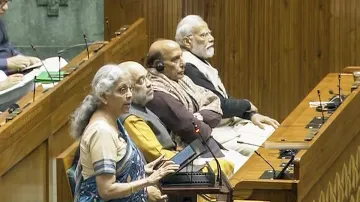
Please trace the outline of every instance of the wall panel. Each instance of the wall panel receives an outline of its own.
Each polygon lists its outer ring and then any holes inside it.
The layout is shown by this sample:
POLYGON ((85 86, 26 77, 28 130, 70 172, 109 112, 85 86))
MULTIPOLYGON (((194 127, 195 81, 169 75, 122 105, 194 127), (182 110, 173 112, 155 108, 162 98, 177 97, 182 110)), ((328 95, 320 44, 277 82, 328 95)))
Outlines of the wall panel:
MULTIPOLYGON (((203 17, 208 23, 215 38, 215 56, 210 61, 218 70, 229 93, 235 97, 248 98, 258 107, 261 112, 282 121, 317 83, 329 72, 340 72, 344 67, 352 65, 360 65, 360 4, 360 0, 105 0, 105 16, 111 17, 111 33, 122 25, 131 23, 139 17, 146 17, 150 44, 158 38, 165 38, 174 39, 176 25, 183 16, 190 14, 197 14, 203 17)), ((329 92, 322 92, 325 98, 329 92)))

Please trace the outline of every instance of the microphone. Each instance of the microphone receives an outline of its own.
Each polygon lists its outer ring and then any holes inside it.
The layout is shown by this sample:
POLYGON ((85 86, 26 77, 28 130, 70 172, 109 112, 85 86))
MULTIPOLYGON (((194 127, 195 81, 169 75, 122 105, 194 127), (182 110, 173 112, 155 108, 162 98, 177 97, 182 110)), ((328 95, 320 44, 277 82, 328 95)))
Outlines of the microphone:
POLYGON ((61 79, 61 58, 60 54, 58 54, 59 64, 58 74, 59 76, 59 82, 61 79))
POLYGON ((35 102, 35 98, 36 88, 36 84, 35 79, 36 81, 36 76, 34 76, 34 80, 33 91, 33 104, 35 102))
POLYGON ((218 160, 206 142, 202 136, 201 136, 199 127, 197 125, 193 120, 192 123, 194 127, 195 132, 202 140, 202 142, 204 145, 209 151, 213 157, 217 165, 218 171, 217 181, 219 182, 219 186, 223 186, 222 185, 221 167, 220 164, 218 160))
POLYGON ((237 141, 237 143, 242 144, 244 144, 252 146, 260 147, 265 148, 264 146, 260 145, 258 145, 254 144, 241 141, 237 141))
POLYGON ((85 34, 83 34, 83 36, 85 43, 87 51, 88 58, 89 60, 89 51, 88 46, 87 39, 85 34))
POLYGON ((109 42, 111 40, 110 31, 110 30, 108 18, 107 16, 105 19, 107 31, 108 33, 107 32, 108 38, 109 42))
POLYGON ((40 59, 41 63, 44 67, 48 75, 54 86, 55 86, 55 83, 52 77, 51 76, 51 75, 43 62, 39 56, 39 55, 34 45, 32 43, 31 46, 34 51, 39 59, 40 59))
POLYGON ((317 90, 319 101, 321 109, 322 117, 322 121, 323 125, 325 121, 324 112, 323 114, 323 109, 321 101, 320 90, 317 90))
POLYGON ((341 93, 341 85, 340 87, 341 79, 341 75, 339 72, 338 77, 338 90, 340 103, 339 106, 342 102, 341 93))
POLYGON ((272 168, 273 172, 273 179, 276 179, 276 172, 273 166, 257 151, 253 151, 261 158, 272 168))

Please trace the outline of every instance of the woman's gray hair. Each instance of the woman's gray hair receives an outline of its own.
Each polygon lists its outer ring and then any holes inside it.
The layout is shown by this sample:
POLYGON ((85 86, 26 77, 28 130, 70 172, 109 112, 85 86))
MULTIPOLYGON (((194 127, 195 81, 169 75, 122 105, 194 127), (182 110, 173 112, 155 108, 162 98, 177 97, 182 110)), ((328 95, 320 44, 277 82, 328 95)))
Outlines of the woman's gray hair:
POLYGON ((111 65, 106 65, 100 68, 96 73, 92 81, 91 86, 91 92, 84 99, 80 105, 71 116, 71 136, 76 139, 81 137, 93 114, 101 103, 100 99, 104 94, 108 94, 112 92, 115 86, 124 75, 129 73, 124 70, 119 67, 120 66, 109 64, 111 65))
POLYGON ((184 47, 183 40, 184 37, 191 36, 192 34, 193 28, 199 26, 206 24, 207 26, 207 24, 200 16, 196 15, 189 15, 185 17, 178 23, 176 31, 175 39, 178 44, 182 47, 184 47))

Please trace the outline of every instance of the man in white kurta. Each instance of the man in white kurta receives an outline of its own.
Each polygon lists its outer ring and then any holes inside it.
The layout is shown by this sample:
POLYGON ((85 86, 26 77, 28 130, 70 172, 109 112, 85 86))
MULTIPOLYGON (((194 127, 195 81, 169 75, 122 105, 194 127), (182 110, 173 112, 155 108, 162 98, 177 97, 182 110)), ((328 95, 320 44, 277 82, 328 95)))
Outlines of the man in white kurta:
POLYGON ((257 145, 261 145, 273 132, 279 125, 277 121, 266 116, 259 114, 256 107, 247 99, 237 99, 229 96, 218 74, 218 71, 205 60, 214 56, 214 39, 207 24, 200 16, 190 15, 181 20, 177 27, 176 36, 176 40, 183 50, 183 59, 185 63, 185 75, 191 78, 194 83, 205 88, 210 90, 220 98, 221 102, 221 106, 223 113, 223 118, 222 122, 218 127, 213 129, 212 136, 226 148, 235 150, 245 155, 250 155, 258 148, 245 143, 257 145), (243 142, 242 144, 237 141, 243 142))

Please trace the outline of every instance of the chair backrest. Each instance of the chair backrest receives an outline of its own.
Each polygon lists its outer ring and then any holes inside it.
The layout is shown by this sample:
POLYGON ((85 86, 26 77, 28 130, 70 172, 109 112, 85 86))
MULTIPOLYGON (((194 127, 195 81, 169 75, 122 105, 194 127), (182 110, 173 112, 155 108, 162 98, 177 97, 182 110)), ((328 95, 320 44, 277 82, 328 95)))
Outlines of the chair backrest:
POLYGON ((76 141, 69 147, 64 151, 57 157, 56 161, 57 187, 57 201, 64 201, 69 202, 73 201, 73 197, 72 192, 70 181, 68 177, 68 171, 72 166, 73 161, 78 145, 79 147, 79 143, 80 142, 76 141))

